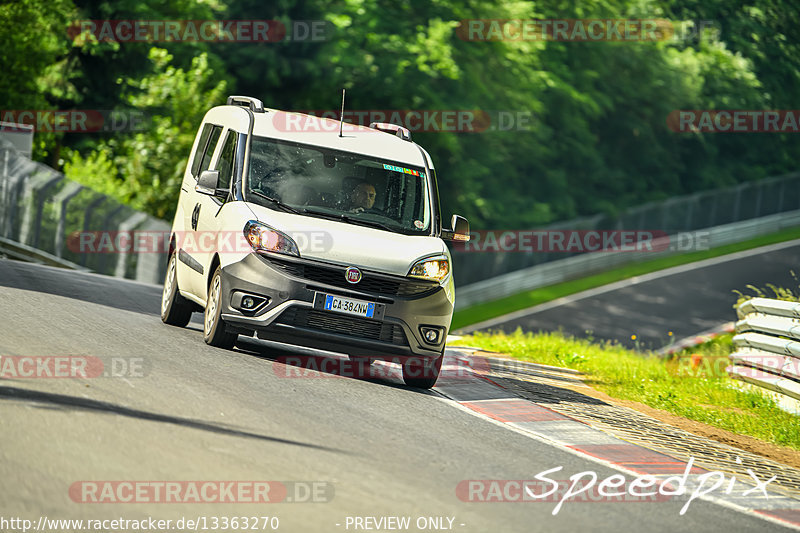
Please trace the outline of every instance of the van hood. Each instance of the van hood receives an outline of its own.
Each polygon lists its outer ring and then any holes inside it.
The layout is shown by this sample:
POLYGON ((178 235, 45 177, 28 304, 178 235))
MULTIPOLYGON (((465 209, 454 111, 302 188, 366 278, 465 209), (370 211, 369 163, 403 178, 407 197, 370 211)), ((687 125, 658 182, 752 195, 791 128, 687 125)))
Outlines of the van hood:
POLYGON ((365 226, 285 212, 275 211, 262 206, 249 204, 258 221, 287 234, 295 240, 301 257, 347 266, 354 266, 368 270, 373 270, 395 275, 406 276, 413 265, 420 259, 434 255, 447 254, 447 249, 443 241, 437 237, 405 235, 365 226))

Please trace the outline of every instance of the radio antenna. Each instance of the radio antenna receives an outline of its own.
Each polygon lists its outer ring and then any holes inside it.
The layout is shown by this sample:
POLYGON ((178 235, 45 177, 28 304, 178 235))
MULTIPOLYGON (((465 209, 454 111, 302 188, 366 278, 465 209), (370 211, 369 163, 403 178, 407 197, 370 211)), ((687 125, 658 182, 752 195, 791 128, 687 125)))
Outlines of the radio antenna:
POLYGON ((340 123, 339 137, 341 138, 343 135, 342 136, 343 122, 343 118, 345 103, 345 88, 343 88, 342 91, 342 102, 341 106, 340 123))

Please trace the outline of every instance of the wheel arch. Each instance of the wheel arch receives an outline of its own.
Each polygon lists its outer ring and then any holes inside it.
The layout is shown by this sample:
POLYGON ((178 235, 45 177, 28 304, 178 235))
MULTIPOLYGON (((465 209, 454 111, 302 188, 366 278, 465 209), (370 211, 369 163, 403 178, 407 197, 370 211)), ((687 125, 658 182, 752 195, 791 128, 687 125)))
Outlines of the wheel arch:
POLYGON ((220 261, 219 254, 215 252, 209 265, 208 270, 206 274, 206 282, 205 284, 207 293, 206 296, 208 295, 208 291, 210 287, 213 276, 214 273, 221 263, 220 261))

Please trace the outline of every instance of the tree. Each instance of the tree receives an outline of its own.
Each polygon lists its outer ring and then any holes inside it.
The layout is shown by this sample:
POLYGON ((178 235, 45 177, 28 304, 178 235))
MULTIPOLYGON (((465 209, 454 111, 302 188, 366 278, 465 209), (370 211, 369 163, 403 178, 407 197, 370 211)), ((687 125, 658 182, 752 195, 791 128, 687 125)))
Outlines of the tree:
POLYGON ((146 131, 116 136, 100 143, 85 157, 74 151, 64 169, 67 176, 160 218, 170 218, 174 211, 188 157, 198 128, 207 109, 219 103, 226 95, 226 85, 209 66, 206 53, 195 57, 187 70, 171 65, 173 58, 165 49, 151 47, 149 55, 154 73, 143 78, 126 80, 123 93, 129 106, 145 113, 148 124, 146 131))

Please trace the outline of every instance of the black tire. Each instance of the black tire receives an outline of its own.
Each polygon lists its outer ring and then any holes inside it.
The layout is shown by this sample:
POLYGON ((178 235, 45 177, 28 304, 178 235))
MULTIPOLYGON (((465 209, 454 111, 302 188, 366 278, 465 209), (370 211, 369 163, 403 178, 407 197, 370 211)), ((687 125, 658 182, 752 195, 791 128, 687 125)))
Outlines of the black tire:
POLYGON ((438 378, 441 368, 443 360, 443 354, 434 359, 428 359, 411 356, 402 365, 403 380, 406 385, 417 388, 424 389, 429 389, 434 386, 438 378))
POLYGON ((177 256, 174 252, 170 257, 164 283, 164 288, 162 293, 161 314, 161 320, 166 324, 179 327, 184 327, 189 323, 193 310, 193 304, 179 294, 176 271, 177 265, 177 256))
POLYGON ((206 304, 203 323, 204 327, 204 341, 211 346, 228 349, 233 347, 238 337, 238 334, 228 332, 221 317, 222 306, 221 301, 222 287, 221 270, 218 265, 213 275, 209 286, 207 303, 206 304))

